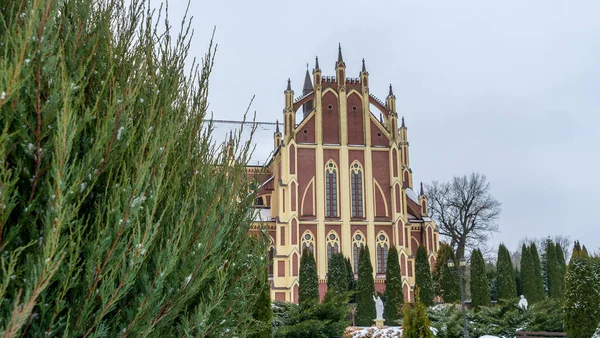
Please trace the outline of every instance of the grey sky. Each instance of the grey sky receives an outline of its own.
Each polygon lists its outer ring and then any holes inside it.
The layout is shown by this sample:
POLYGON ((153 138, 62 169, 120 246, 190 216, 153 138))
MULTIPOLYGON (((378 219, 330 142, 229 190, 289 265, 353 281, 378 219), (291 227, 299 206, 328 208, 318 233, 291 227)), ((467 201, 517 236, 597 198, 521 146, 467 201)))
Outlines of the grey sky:
MULTIPOLYGON (((600 224, 592 212, 600 201, 600 19, 600 1, 341 1, 222 1, 194 1, 191 6, 195 35, 191 55, 200 57, 205 53, 213 27, 217 27, 215 40, 219 45, 210 90, 211 109, 218 119, 240 119, 252 95, 257 95, 251 110, 256 110, 258 120, 272 122, 281 117, 286 81, 289 76, 296 95, 300 94, 307 61, 313 67, 316 54, 324 75, 333 75, 338 42, 341 42, 349 76, 358 76, 361 58, 365 58, 371 81, 371 92, 384 100, 389 82, 393 84, 399 113, 406 117, 415 181, 448 180, 453 176, 477 171, 487 175, 494 195, 503 204, 499 232, 491 243, 505 242, 512 251, 522 237, 538 237, 550 234, 563 234, 579 240, 592 250, 600 247, 600 224)), ((262 130, 255 159, 263 160, 272 149, 271 130, 262 130)), ((178 22, 185 7, 184 0, 170 3, 171 22, 178 22)))

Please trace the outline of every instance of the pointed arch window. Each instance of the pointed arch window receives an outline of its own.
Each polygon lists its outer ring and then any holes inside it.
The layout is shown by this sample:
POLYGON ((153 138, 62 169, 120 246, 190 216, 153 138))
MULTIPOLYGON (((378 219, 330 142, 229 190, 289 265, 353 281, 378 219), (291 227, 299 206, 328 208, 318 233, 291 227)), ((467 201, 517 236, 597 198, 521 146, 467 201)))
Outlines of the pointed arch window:
POLYGON ((338 253, 339 251, 339 238, 337 234, 333 231, 332 231, 328 234, 327 241, 327 249, 328 263, 331 258, 332 255, 338 253))
POLYGON ((326 164, 325 173, 325 189, 326 197, 325 195, 326 205, 326 217, 338 217, 338 187, 337 168, 335 164, 331 161, 326 164))
POLYGON ((353 245, 352 244, 353 252, 353 259, 354 273, 358 273, 358 269, 359 257, 361 249, 364 247, 365 243, 365 238, 362 232, 358 231, 354 234, 352 241, 353 245))
POLYGON ((380 232, 377 238, 377 272, 382 274, 386 272, 389 243, 387 236, 384 232, 380 232))
POLYGON ((352 213, 352 217, 363 217, 363 171, 361 166, 358 162, 354 162, 351 166, 351 173, 350 177, 351 181, 351 191, 352 213))
POLYGON ((313 234, 309 231, 307 231, 303 234, 302 239, 302 253, 307 248, 314 257, 314 238, 313 234))
POLYGON ((274 251, 274 247, 272 246, 270 246, 268 252, 268 271, 269 277, 272 277, 273 275, 273 271, 274 251))

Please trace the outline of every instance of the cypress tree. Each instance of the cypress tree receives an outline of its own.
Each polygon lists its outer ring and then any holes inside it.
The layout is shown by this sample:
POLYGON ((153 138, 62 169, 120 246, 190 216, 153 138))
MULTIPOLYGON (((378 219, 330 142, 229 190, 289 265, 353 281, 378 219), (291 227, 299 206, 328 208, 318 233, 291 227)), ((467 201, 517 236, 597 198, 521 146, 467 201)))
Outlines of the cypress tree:
POLYGON ((565 287, 565 279, 567 267, 564 252, 560 244, 561 243, 556 242, 555 246, 557 266, 558 267, 557 272, 557 280, 556 278, 557 285, 556 289, 561 298, 564 297, 565 287))
POLYGON ((535 295, 534 302, 540 301, 546 299, 545 294, 543 277, 540 257, 535 243, 533 241, 529 248, 534 266, 534 270, 535 272, 534 276, 535 290, 536 291, 535 295))
POLYGON ((329 262, 328 271, 328 279, 327 283, 328 289, 327 293, 344 294, 348 291, 348 276, 346 268, 346 264, 344 256, 340 252, 332 255, 329 262))
POLYGON ((561 288, 562 286, 559 280, 560 278, 560 270, 562 269, 558 262, 556 252, 555 246, 553 242, 549 242, 546 246, 545 256, 546 258, 546 275, 548 291, 548 298, 562 298, 564 292, 561 288))
POLYGON ((525 244, 522 245, 521 264, 520 262, 521 270, 521 285, 523 294, 530 304, 535 302, 537 299, 537 288, 536 284, 535 277, 536 272, 531 251, 525 244))
POLYGON ((592 263, 586 252, 579 247, 579 243, 577 241, 567 269, 565 288, 565 330, 569 337, 578 338, 591 337, 594 333, 598 325, 600 302, 600 295, 598 291, 597 281, 592 263))
MULTIPOLYGON (((542 253, 540 257, 541 261, 541 268, 543 280, 545 295, 549 298, 549 278, 548 274, 551 269, 548 265, 548 259, 549 259, 548 255, 549 251, 548 246, 553 246, 553 242, 550 236, 548 236, 543 243, 541 250, 542 253)), ((551 252, 555 255, 554 247, 551 252)))
POLYGON ((356 324, 359 326, 368 326, 372 325, 376 315, 375 303, 373 299, 375 292, 373 273, 368 246, 364 246, 360 251, 359 257, 358 276, 356 294, 356 324))
POLYGON ((472 251, 471 260, 471 294, 473 307, 486 306, 490 306, 490 295, 484 259, 480 250, 476 249, 472 251))
POLYGON ((0 290, 0 329, 5 336, 52 337, 117 337, 246 336, 256 323, 250 316, 261 294, 258 287, 264 283, 263 275, 255 272, 267 269, 265 239, 253 244, 248 234, 254 218, 252 184, 245 175, 251 143, 241 144, 237 136, 230 141, 231 156, 223 147, 215 147, 215 136, 205 119, 208 105, 208 84, 213 63, 213 47, 197 67, 186 67, 191 36, 187 19, 182 20, 183 31, 163 30, 158 14, 144 0, 63 0, 59 1, 2 1, 0 15, 0 232, 2 283, 0 290))
POLYGON ((299 273, 299 287, 298 302, 301 307, 305 308, 319 302, 318 277, 314 258, 311 252, 305 248, 301 257, 299 273))
POLYGON ((257 332, 249 336, 255 338, 271 338, 273 334, 272 324, 273 316, 273 311, 271 305, 270 291, 270 287, 268 279, 268 275, 265 271, 263 281, 265 282, 260 286, 260 296, 254 308, 253 314, 253 318, 258 322, 257 327, 257 332))
POLYGON ((399 261, 398 257, 398 253, 395 246, 392 246, 389 251, 387 259, 386 282, 385 280, 386 289, 385 293, 386 299, 384 313, 387 325, 396 325, 396 320, 400 318, 400 314, 402 310, 402 306, 404 302, 402 284, 402 280, 399 261))
POLYGON ((498 299, 511 299, 517 297, 517 292, 515 275, 515 271, 513 267, 511 258, 510 253, 503 243, 499 245, 498 254, 496 271, 497 273, 497 295, 498 299))
POLYGON ((434 294, 441 296, 445 303, 454 303, 460 300, 460 293, 457 274, 451 271, 447 264, 449 260, 455 261, 452 249, 447 243, 441 243, 437 254, 435 267, 433 272, 434 290, 434 294))
POLYGON ((426 248, 423 246, 419 246, 416 257, 415 262, 415 285, 419 287, 420 291, 420 296, 421 300, 425 306, 429 306, 433 305, 434 292, 433 287, 433 282, 426 248))
MULTIPOLYGON (((347 275, 348 285, 348 291, 352 293, 353 294, 356 288, 356 282, 354 278, 354 274, 352 266, 350 259, 347 256, 344 261, 345 261, 347 275)), ((353 300, 354 296, 352 294, 351 297, 351 302, 353 300)))

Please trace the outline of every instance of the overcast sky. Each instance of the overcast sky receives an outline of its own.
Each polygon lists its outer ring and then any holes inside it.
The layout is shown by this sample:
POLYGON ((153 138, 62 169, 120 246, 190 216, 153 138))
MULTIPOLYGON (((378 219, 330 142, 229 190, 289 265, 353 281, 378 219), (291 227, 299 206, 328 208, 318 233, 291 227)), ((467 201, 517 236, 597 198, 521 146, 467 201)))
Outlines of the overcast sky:
MULTIPOLYGON (((211 77, 210 108, 218 119, 240 120, 252 96, 256 95, 252 108, 260 121, 281 121, 286 81, 289 76, 296 96, 300 95, 307 61, 312 71, 316 54, 324 75, 333 75, 338 43, 341 43, 348 76, 358 76, 362 58, 366 59, 372 93, 384 100, 388 86, 393 83, 399 114, 406 118, 415 183, 446 179, 476 171, 488 176, 494 196, 503 204, 499 230, 491 244, 505 243, 513 251, 522 237, 538 237, 554 234, 567 235, 592 249, 600 248, 600 221, 592 212, 600 205, 600 19, 600 1, 455 1, 281 1, 194 1, 190 8, 195 32, 191 56, 203 57, 215 25, 218 47, 215 68, 211 77)), ((254 160, 263 160, 272 149, 272 129, 263 128, 254 160)), ((186 2, 175 0, 170 3, 171 22, 180 21, 186 2)), ((217 131, 224 133, 222 125, 217 131)))

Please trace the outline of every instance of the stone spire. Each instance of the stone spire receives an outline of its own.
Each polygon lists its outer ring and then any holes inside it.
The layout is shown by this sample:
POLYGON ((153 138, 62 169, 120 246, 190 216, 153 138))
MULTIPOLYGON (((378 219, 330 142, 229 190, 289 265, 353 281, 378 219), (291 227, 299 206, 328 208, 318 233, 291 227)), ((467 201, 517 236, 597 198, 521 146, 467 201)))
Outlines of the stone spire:
POLYGON ((402 117, 401 124, 401 128, 406 128, 405 124, 404 117, 402 117))
POLYGON ((365 60, 363 57, 362 62, 362 71, 363 73, 366 72, 365 60))
POLYGON ((339 43, 338 54, 338 64, 343 62, 342 52, 341 47, 341 43, 339 43))
POLYGON ((288 78, 287 85, 287 89, 285 90, 290 91, 291 91, 291 82, 290 78, 288 78))
POLYGON ((276 123, 276 131, 274 132, 279 133, 280 133, 279 126, 279 122, 277 118, 276 123))
POLYGON ((387 96, 394 96, 392 86, 390 83, 389 88, 389 95, 387 96))
POLYGON ((320 69, 319 66, 318 56, 316 56, 315 59, 315 70, 319 70, 320 69))
POLYGON ((424 183, 420 182, 420 192, 419 196, 424 196, 424 193, 423 184, 424 183))
POLYGON ((309 93, 313 90, 313 87, 311 79, 308 68, 308 62, 307 64, 307 68, 306 70, 304 83, 303 90, 302 94, 305 95, 309 93))

